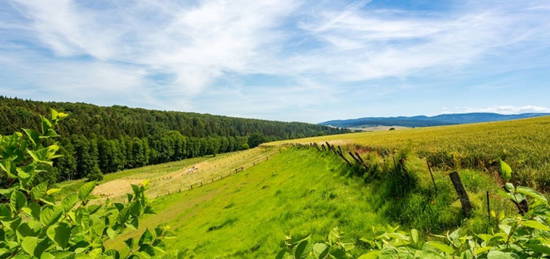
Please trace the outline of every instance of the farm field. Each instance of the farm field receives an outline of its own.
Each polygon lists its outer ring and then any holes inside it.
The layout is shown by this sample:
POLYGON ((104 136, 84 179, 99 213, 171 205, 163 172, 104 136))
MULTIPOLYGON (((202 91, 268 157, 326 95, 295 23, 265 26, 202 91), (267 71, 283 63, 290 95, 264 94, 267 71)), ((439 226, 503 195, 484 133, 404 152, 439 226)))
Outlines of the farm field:
MULTIPOLYGON (((153 198, 190 189, 192 185, 196 187, 201 184, 206 184, 213 181, 230 175, 235 173, 235 169, 241 170, 252 166, 264 160, 274 153, 277 149, 269 148, 257 148, 241 151, 221 154, 214 156, 207 156, 195 158, 126 170, 106 175, 93 192, 100 200, 108 199, 115 200, 120 200, 124 198, 127 193, 131 192, 131 184, 137 184, 147 181, 149 184, 149 188, 146 193, 148 197, 153 198)), ((85 182, 83 180, 64 182, 60 187, 67 191, 76 190, 85 182)))
MULTIPOLYGON (((456 203, 448 177, 444 172, 435 172, 436 182, 443 195, 433 198, 434 206, 441 212, 419 215, 423 205, 413 200, 399 198, 395 200, 385 194, 391 181, 383 180, 369 185, 359 178, 350 176, 354 171, 332 153, 322 153, 312 149, 302 149, 283 147, 269 147, 273 152, 270 158, 237 174, 191 190, 164 195, 153 200, 153 206, 157 214, 144 218, 139 229, 108 242, 108 246, 123 249, 123 240, 137 236, 147 228, 151 229, 160 224, 168 224, 176 236, 168 242, 168 248, 186 252, 186 256, 198 258, 273 258, 280 248, 280 243, 287 234, 302 235, 311 234, 312 240, 323 240, 333 227, 338 227, 344 234, 344 239, 353 243, 368 235, 371 228, 377 226, 402 223, 402 227, 440 225, 440 230, 461 224, 460 209, 456 203), (398 209, 402 215, 396 217, 388 206, 398 209)), ((477 204, 486 190, 498 191, 491 178, 470 170, 461 170, 463 182, 477 204)), ((420 168, 410 172, 418 175, 427 183, 428 173, 420 168)), ((496 198, 493 206, 503 211, 511 211, 496 198)), ((431 182, 425 186, 418 186, 417 195, 431 188, 431 182)), ((483 206, 479 206, 479 211, 484 210, 483 206)), ((358 256, 362 250, 358 248, 358 256)))
MULTIPOLYGON (((256 166, 235 175, 190 191, 159 197, 154 202, 154 207, 158 214, 144 219, 142 229, 161 223, 168 223, 176 234, 176 238, 169 242, 169 247, 189 251, 188 255, 200 258, 271 258, 279 250, 280 242, 287 234, 312 233, 314 238, 321 239, 335 226, 339 226, 350 240, 357 239, 371 226, 387 222, 377 214, 367 201, 368 192, 360 182, 353 181, 344 176, 349 169, 335 157, 328 157, 311 150, 287 150, 256 166)), ((121 241, 112 245, 122 247, 121 241)))
POLYGON ((278 145, 292 143, 323 143, 327 141, 336 145, 359 145, 374 148, 386 149, 390 151, 407 149, 429 158, 437 166, 448 169, 457 167, 478 168, 488 171, 494 170, 494 162, 502 159, 509 163, 517 171, 516 180, 523 184, 533 186, 540 190, 550 191, 550 116, 536 118, 498 122, 406 129, 391 131, 367 132, 345 134, 281 141, 264 144, 265 145, 278 145))

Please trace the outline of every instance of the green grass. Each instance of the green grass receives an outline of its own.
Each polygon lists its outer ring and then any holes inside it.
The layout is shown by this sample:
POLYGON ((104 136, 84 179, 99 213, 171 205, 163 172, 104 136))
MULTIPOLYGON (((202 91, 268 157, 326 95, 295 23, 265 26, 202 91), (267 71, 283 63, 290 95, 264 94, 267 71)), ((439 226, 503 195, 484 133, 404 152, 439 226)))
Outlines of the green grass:
MULTIPOLYGON (((172 172, 177 171, 194 164, 213 158, 212 156, 202 156, 204 157, 193 158, 172 162, 165 163, 137 168, 124 170, 108 174, 105 174, 103 180, 99 183, 103 183, 123 178, 129 178, 137 176, 137 177, 144 178, 160 177, 161 176, 172 172)), ((82 179, 77 180, 67 181, 58 184, 63 190, 60 195, 76 191, 86 182, 82 179)), ((218 156, 223 157, 223 154, 218 156)))
POLYGON ((222 179, 188 191, 171 192, 187 180, 188 176, 160 181, 151 191, 163 194, 152 201, 157 213, 142 220, 140 229, 126 234, 108 244, 122 249, 124 239, 137 236, 142 230, 164 223, 171 225, 177 237, 168 242, 168 249, 187 250, 189 256, 200 258, 271 258, 278 250, 281 242, 287 234, 312 234, 312 240, 323 240, 332 228, 338 227, 345 232, 345 239, 360 245, 359 239, 367 235, 371 226, 382 224, 398 224, 404 228, 416 228, 427 232, 438 233, 462 225, 465 230, 478 230, 487 228, 485 200, 485 192, 490 191, 492 211, 510 214, 515 213, 511 203, 501 195, 502 190, 498 185, 499 178, 491 165, 480 166, 475 160, 486 162, 501 158, 511 163, 516 172, 516 181, 532 180, 541 187, 549 179, 540 179, 548 163, 550 117, 515 121, 381 132, 338 135, 289 141, 304 143, 326 141, 352 148, 357 144, 377 150, 401 151, 387 153, 383 156, 364 148, 361 152, 371 171, 365 173, 347 165, 332 152, 319 152, 312 148, 291 148, 280 146, 283 142, 270 143, 261 147, 204 160, 200 158, 130 170, 107 176, 104 182, 126 179, 156 179, 171 175, 180 169, 200 163, 204 177, 228 176, 222 179), (473 217, 465 221, 456 195, 448 176, 450 169, 459 171, 474 207, 473 217), (426 159, 439 164, 434 170, 437 192, 434 188, 426 164, 426 159), (236 167, 246 168, 240 174, 226 176, 236 167), (398 168, 395 163, 403 158, 404 167, 398 168), (540 178, 530 179, 528 171, 540 178), (366 177, 376 170, 375 178, 366 177))
POLYGON ((544 191, 550 191, 550 116, 536 118, 498 122, 422 128, 406 129, 391 131, 353 133, 282 141, 269 143, 263 145, 278 145, 288 143, 309 143, 316 142, 321 143, 327 141, 337 145, 359 145, 377 149, 396 150, 408 149, 417 152, 423 157, 429 158, 435 165, 445 169, 462 168, 470 168, 488 171, 494 171, 497 159, 502 159, 509 163, 516 172, 514 182, 524 185, 528 185, 544 191))
MULTIPOLYGON (((153 203, 157 214, 144 219, 138 231, 129 233, 108 244, 122 249, 122 240, 135 236, 145 229, 164 223, 169 224, 177 235, 169 243, 169 249, 188 250, 188 254, 202 258, 270 258, 277 252, 281 241, 288 234, 298 235, 312 233, 312 240, 323 240, 332 228, 338 227, 345 232, 345 239, 360 245, 359 239, 367 235, 371 227, 380 224, 400 224, 406 228, 416 228, 431 232, 440 232, 460 225, 463 221, 460 206, 446 172, 436 170, 435 175, 438 191, 435 195, 424 161, 412 156, 406 158, 407 175, 413 176, 415 180, 409 183, 410 190, 403 192, 397 190, 406 189, 402 178, 396 177, 392 163, 387 160, 381 166, 380 177, 373 181, 364 181, 354 168, 349 167, 337 156, 329 152, 322 153, 312 149, 283 148, 281 152, 267 160, 240 173, 192 190, 159 197, 153 203)), ((493 209, 509 212, 511 207, 504 205, 505 200, 497 196, 498 188, 491 177, 472 170, 460 170, 463 181, 470 194, 475 208, 473 218, 468 221, 470 229, 486 227, 483 195, 487 189, 493 193, 493 209)))
POLYGON ((367 199, 369 193, 362 182, 344 176, 350 169, 342 164, 338 158, 310 150, 291 150, 285 151, 262 163, 235 175, 191 191, 160 197, 153 202, 158 214, 143 220, 144 227, 150 227, 160 223, 167 223, 172 226, 177 236, 170 244, 170 248, 186 249, 200 258, 270 258, 278 251, 280 241, 288 234, 299 234, 312 233, 314 239, 322 239, 332 228, 339 226, 350 240, 358 240, 369 226, 386 222, 383 218, 376 214, 367 199))

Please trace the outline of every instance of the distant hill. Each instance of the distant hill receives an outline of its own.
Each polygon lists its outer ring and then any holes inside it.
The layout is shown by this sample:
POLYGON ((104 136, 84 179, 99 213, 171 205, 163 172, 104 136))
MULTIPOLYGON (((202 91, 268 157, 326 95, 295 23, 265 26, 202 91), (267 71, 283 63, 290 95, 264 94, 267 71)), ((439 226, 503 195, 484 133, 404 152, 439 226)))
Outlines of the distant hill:
POLYGON ((550 113, 528 113, 509 115, 494 113, 463 113, 461 114, 444 114, 433 116, 427 116, 421 115, 417 116, 379 117, 368 117, 344 120, 333 120, 320 123, 322 125, 346 128, 350 128, 380 126, 392 126, 415 127, 422 127, 448 125, 483 122, 500 121, 545 116, 550 115, 550 113))

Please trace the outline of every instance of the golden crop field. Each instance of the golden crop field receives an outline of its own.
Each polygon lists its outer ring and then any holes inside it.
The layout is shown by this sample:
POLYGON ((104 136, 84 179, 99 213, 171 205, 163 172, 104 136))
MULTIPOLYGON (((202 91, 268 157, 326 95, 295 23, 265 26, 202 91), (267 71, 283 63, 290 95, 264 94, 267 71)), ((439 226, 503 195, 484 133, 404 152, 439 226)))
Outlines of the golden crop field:
POLYGON ((432 161, 438 166, 481 168, 488 171, 494 169, 495 162, 501 159, 509 163, 515 170, 516 181, 524 184, 528 184, 542 190, 550 190, 550 116, 536 118, 498 122, 406 129, 391 131, 367 132, 325 136, 282 141, 269 143, 264 145, 277 145, 287 143, 322 143, 326 141, 338 145, 357 145, 394 150, 409 149, 416 152, 432 161))

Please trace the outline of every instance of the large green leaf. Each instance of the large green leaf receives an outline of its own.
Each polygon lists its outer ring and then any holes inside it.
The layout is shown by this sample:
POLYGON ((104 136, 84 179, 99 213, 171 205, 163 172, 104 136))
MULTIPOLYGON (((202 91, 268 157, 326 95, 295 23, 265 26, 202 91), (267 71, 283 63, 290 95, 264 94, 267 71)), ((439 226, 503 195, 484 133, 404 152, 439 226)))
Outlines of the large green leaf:
POLYGON ((18 177, 14 174, 13 170, 14 170, 12 162, 10 159, 5 159, 0 161, 0 169, 2 169, 6 173, 8 177, 13 179, 18 177))
POLYGON ((10 205, 13 211, 18 211, 23 207, 26 205, 26 196, 21 192, 17 190, 15 191, 13 191, 10 198, 10 205))
POLYGON ((36 237, 30 236, 23 238, 21 244, 22 249, 27 253, 32 256, 35 254, 35 249, 37 248, 39 241, 40 240, 36 237))
POLYGON ((61 217, 63 210, 60 208, 49 208, 49 207, 43 209, 40 214, 40 221, 43 226, 49 226, 57 222, 60 217, 61 217))
POLYGON ((546 231, 550 231, 550 227, 549 227, 546 225, 534 220, 526 220, 521 222, 521 224, 524 226, 526 226, 534 229, 546 231))
POLYGON ((47 182, 43 182, 39 184, 32 188, 31 193, 33 197, 33 199, 38 200, 42 198, 43 198, 47 191, 48 184, 47 182))
POLYGON ((498 251, 496 250, 492 250, 494 251, 490 251, 487 256, 487 259, 515 259, 517 258, 514 254, 505 252, 498 251))
POLYGON ((8 205, 6 204, 0 204, 0 219, 9 219, 11 216, 11 211, 8 205))
POLYGON ((140 245, 147 244, 151 243, 154 239, 153 235, 149 229, 146 229, 140 238, 138 244, 140 245))
POLYGON ((294 252, 294 256, 296 259, 305 258, 305 250, 307 246, 308 242, 308 240, 302 240, 296 247, 294 252))
POLYGON ((47 234, 49 238, 62 248, 66 248, 70 239, 71 233, 71 228, 68 224, 64 223, 59 224, 48 227, 47 234))
POLYGON ((96 182, 89 182, 87 183, 86 183, 80 187, 78 194, 79 199, 82 201, 88 200, 91 193, 95 187, 96 186, 96 182))
POLYGON ((365 254, 361 255, 358 259, 377 259, 380 253, 380 251, 370 251, 365 254))
POLYGON ((419 234, 418 230, 414 229, 411 229, 411 237, 414 244, 418 243, 419 238, 419 234))
POLYGON ((329 250, 329 248, 326 244, 322 243, 317 243, 313 245, 313 252, 316 258, 321 259, 326 258, 328 254, 329 250))
POLYGON ((451 254, 454 252, 454 249, 450 246, 440 242, 436 241, 429 241, 425 243, 430 247, 435 248, 441 251, 446 253, 451 254))
POLYGON ((58 120, 62 119, 68 116, 68 114, 67 113, 59 112, 54 109, 51 109, 51 119, 55 121, 58 120))
POLYGON ((541 244, 526 244, 527 247, 536 252, 544 254, 550 255, 550 246, 545 245, 541 244))
POLYGON ((33 145, 37 145, 39 143, 40 139, 39 133, 37 131, 30 129, 22 129, 23 131, 27 136, 29 140, 30 140, 33 145))
POLYGON ((63 199, 61 203, 62 207, 65 211, 68 211, 72 209, 79 200, 78 195, 75 193, 71 193, 73 194, 70 194, 63 199))
POLYGON ((500 167, 499 169, 501 177, 505 180, 508 181, 511 179, 512 175, 512 170, 510 166, 505 162, 502 160, 500 160, 500 167))
POLYGON ((518 186, 516 189, 516 192, 523 194, 530 197, 534 199, 542 202, 547 203, 547 200, 545 196, 531 188, 522 186, 518 186))

